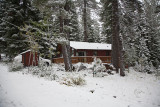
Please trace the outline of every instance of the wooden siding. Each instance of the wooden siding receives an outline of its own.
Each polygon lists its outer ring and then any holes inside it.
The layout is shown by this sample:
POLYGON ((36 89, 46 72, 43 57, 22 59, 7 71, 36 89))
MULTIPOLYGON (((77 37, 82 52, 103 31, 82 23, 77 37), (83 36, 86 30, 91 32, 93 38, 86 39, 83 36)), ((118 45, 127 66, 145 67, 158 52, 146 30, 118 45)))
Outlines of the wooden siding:
MULTIPOLYGON (((89 63, 93 62, 94 58, 93 56, 74 56, 76 57, 72 57, 72 63, 79 63, 77 62, 89 63)), ((100 58, 101 59, 103 63, 111 63, 111 56, 96 56, 96 58, 100 58)), ((53 63, 64 63, 64 59, 62 58, 54 58, 53 61, 53 63)))
POLYGON ((108 52, 108 56, 111 56, 111 50, 74 50, 74 56, 76 56, 76 52, 82 52, 80 51, 86 52, 86 56, 93 56, 94 54, 92 53, 97 52, 97 56, 107 56, 106 52, 107 54, 108 52))
MULTIPOLYGON (((111 50, 91 50, 79 49, 75 49, 71 47, 70 50, 71 53, 75 56, 77 56, 77 53, 80 52, 85 52, 86 54, 86 56, 94 56, 94 52, 97 52, 97 56, 111 56, 111 50)), ((62 49, 61 45, 58 44, 57 49, 56 49, 58 53, 57 53, 55 57, 58 58, 62 56, 62 49)))
POLYGON ((33 54, 30 50, 29 52, 23 53, 22 56, 22 62, 24 66, 32 66, 30 65, 37 66, 38 64, 38 55, 39 54, 35 53, 35 62, 33 59, 33 54))

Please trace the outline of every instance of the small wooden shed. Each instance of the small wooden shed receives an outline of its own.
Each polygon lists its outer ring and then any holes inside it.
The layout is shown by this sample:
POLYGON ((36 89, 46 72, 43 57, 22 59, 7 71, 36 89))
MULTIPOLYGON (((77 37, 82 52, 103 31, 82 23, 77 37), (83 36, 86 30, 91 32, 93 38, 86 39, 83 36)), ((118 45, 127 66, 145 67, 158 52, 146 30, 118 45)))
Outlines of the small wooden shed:
POLYGON ((27 50, 27 51, 21 53, 22 57, 22 62, 24 66, 37 66, 38 64, 39 57, 37 52, 32 52, 31 50, 27 50))

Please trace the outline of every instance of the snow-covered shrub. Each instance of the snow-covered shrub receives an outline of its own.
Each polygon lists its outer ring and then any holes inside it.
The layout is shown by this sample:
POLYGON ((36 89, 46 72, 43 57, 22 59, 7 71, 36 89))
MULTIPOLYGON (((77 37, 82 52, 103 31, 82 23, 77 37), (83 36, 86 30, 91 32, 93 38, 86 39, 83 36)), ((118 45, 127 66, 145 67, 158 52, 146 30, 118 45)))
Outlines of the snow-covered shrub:
POLYGON ((50 66, 51 65, 51 61, 47 59, 45 59, 41 57, 39 59, 39 66, 50 66))
POLYGON ((159 66, 156 73, 155 74, 156 78, 159 79, 160 79, 160 64, 159 66))
POLYGON ((147 63, 145 64, 136 62, 134 68, 136 71, 140 72, 144 72, 150 74, 155 72, 156 71, 152 63, 152 62, 147 63))
POLYGON ((37 69, 34 69, 30 70, 33 76, 34 75, 38 75, 39 73, 38 67, 37 69))
POLYGON ((47 67, 49 66, 31 66, 33 67, 28 67, 28 72, 27 73, 40 77, 44 77, 43 78, 53 81, 51 80, 55 80, 59 79, 58 75, 55 73, 56 69, 54 72, 52 66, 47 67))
POLYGON ((79 76, 71 78, 72 81, 74 85, 84 85, 85 83, 85 81, 83 77, 82 76, 79 76))
POLYGON ((80 76, 82 75, 71 73, 73 74, 69 74, 64 77, 62 77, 61 82, 61 83, 66 85, 69 86, 81 85, 85 85, 86 83, 86 81, 83 76, 80 76))
POLYGON ((53 66, 48 66, 41 64, 38 65, 40 66, 32 66, 28 67, 28 72, 26 73, 29 73, 33 75, 37 75, 39 77, 47 77, 47 78, 51 75, 52 67, 53 66))
POLYGON ((23 65, 21 61, 22 61, 22 55, 19 55, 14 58, 12 63, 10 64, 9 69, 10 72, 18 71, 22 69, 23 67, 23 65))
POLYGON ((77 72, 83 70, 87 69, 87 68, 84 64, 80 63, 79 63, 75 65, 75 68, 77 72))
POLYGON ((102 61, 98 58, 94 58, 94 62, 92 62, 93 68, 93 77, 95 75, 99 75, 100 77, 100 73, 103 73, 101 72, 106 70, 106 68, 102 63, 102 61))
POLYGON ((18 62, 12 62, 9 67, 9 71, 12 72, 18 71, 22 69, 23 69, 23 64, 18 62))
POLYGON ((59 79, 58 75, 54 74, 51 74, 49 79, 52 81, 52 80, 56 80, 59 79))
POLYGON ((149 73, 155 73, 156 70, 151 61, 149 63, 149 71, 147 73, 151 74, 149 73))

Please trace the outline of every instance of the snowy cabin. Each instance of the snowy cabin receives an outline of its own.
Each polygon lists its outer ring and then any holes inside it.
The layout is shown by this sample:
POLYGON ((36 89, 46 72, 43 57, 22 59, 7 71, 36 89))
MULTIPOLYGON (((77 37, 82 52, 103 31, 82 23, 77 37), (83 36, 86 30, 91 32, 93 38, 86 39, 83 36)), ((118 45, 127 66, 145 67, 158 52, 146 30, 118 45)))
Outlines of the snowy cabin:
MULTIPOLYGON (((89 63, 93 62, 94 57, 96 57, 101 59, 103 63, 111 63, 111 44, 97 43, 81 42, 74 41, 70 41, 70 44, 72 56, 71 59, 72 57, 72 63, 76 63, 80 62, 89 63)), ((60 44, 57 47, 58 55, 57 53, 56 58, 53 59, 53 63, 63 63, 64 61, 62 53, 62 48, 60 44)))

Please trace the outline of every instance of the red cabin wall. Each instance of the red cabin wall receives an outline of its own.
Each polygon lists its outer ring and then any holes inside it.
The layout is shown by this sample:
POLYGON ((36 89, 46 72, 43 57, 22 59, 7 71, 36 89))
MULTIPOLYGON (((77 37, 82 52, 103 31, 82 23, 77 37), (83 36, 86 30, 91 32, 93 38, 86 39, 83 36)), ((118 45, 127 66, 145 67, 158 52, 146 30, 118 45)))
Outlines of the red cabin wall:
MULTIPOLYGON (((96 51, 97 52, 97 56, 111 56, 111 50, 90 50, 81 49, 77 49, 77 50, 71 47, 70 50, 71 54, 72 52, 72 48, 74 50, 73 53, 75 57, 76 55, 76 53, 81 51, 85 51, 86 52, 86 56, 93 56, 93 53, 96 51), (106 54, 108 51, 108 55, 106 54)), ((60 53, 55 56, 57 57, 61 57, 62 55, 62 46, 60 45, 57 46, 57 51, 60 52, 60 53)))
POLYGON ((39 60, 37 52, 35 54, 35 61, 34 63, 33 57, 33 53, 29 51, 30 52, 27 52, 23 54, 22 55, 22 62, 24 65, 25 66, 32 66, 30 65, 37 66, 38 64, 38 60, 39 60))
POLYGON ((86 56, 93 56, 94 52, 96 51, 97 52, 97 56, 107 56, 106 52, 107 53, 108 51, 108 56, 111 56, 111 50, 85 50, 81 49, 83 50, 74 50, 74 56, 76 56, 76 52, 78 52, 82 51, 86 52, 86 56))

